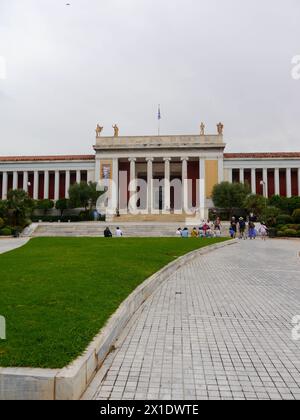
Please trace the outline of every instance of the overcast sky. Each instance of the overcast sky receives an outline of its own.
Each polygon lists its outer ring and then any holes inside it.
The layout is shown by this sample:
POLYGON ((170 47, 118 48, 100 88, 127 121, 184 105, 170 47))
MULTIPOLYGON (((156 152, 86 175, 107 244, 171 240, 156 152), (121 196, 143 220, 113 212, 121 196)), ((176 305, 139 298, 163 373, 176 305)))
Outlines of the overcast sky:
POLYGON ((6 60, 6 78, 0 77, 0 155, 38 154, 91 153, 96 123, 104 125, 104 136, 113 134, 112 123, 118 123, 121 135, 140 135, 157 134, 157 104, 161 104, 161 134, 198 134, 201 120, 205 121, 209 133, 216 133, 216 122, 224 122, 227 151, 300 151, 300 82, 291 77, 292 57, 300 54, 300 0, 69 0, 70 6, 66 6, 67 0, 0 0, 0 55, 6 60))

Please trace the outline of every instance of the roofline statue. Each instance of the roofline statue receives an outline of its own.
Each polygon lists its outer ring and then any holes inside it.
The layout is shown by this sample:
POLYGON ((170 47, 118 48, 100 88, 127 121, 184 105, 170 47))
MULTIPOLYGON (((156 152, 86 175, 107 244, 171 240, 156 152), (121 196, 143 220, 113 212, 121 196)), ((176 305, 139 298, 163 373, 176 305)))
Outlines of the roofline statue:
POLYGON ((103 126, 101 126, 98 124, 97 124, 95 132, 96 132, 96 138, 99 138, 101 135, 102 130, 103 132, 103 126))
POLYGON ((119 126, 118 128, 117 124, 113 125, 112 127, 114 130, 114 137, 119 137, 119 126))
POLYGON ((224 127, 224 126, 221 122, 217 124, 217 130, 219 135, 223 135, 224 127))

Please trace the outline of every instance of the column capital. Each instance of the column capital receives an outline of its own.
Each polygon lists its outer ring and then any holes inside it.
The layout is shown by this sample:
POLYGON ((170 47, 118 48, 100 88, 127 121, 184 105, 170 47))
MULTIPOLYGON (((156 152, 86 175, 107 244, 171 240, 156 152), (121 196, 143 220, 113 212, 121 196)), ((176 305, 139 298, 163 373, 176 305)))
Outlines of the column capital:
POLYGON ((134 157, 129 157, 128 160, 130 162, 136 162, 137 159, 134 157))
POLYGON ((166 157, 162 159, 166 162, 169 162, 173 159, 170 157, 166 157))
POLYGON ((147 157, 144 159, 148 162, 153 162, 154 160, 154 158, 152 157, 147 157))
POLYGON ((188 161, 189 159, 189 157, 181 157, 181 161, 183 162, 184 161, 188 161))

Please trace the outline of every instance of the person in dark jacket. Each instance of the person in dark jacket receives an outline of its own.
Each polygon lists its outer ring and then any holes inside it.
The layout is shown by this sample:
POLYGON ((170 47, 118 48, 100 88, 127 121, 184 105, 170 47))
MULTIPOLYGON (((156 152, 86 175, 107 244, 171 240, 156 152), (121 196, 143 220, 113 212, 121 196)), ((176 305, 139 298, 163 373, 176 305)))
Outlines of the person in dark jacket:
POLYGON ((112 234, 109 228, 110 227, 106 227, 106 229, 104 231, 104 237, 109 238, 107 237, 112 237, 112 234))

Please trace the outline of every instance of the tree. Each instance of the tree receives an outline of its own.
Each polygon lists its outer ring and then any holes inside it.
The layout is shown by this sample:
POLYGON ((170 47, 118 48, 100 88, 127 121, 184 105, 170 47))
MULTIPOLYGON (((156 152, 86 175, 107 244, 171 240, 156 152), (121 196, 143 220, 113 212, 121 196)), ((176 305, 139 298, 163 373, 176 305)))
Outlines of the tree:
POLYGON ((250 187, 246 184, 236 183, 222 182, 222 183, 215 185, 213 189, 212 195, 212 199, 216 207, 230 209, 230 216, 232 216, 234 208, 242 208, 245 200, 247 196, 250 192, 250 187))
POLYGON ((55 204, 55 208, 58 210, 60 210, 60 216, 62 217, 65 210, 69 208, 69 200, 65 199, 59 199, 61 200, 57 200, 55 204))
POLYGON ((267 202, 266 198, 260 195, 254 194, 249 194, 245 199, 243 203, 243 207, 250 213, 253 213, 255 216, 260 217, 267 206, 267 202))
POLYGON ((34 202, 25 191, 17 189, 19 190, 9 190, 7 197, 7 201, 8 209, 12 212, 13 226, 23 226, 27 217, 32 211, 34 207, 34 202))
POLYGON ((71 186, 69 190, 70 204, 74 208, 84 207, 87 211, 87 208, 95 205, 98 198, 102 193, 101 191, 97 191, 97 183, 90 182, 90 183, 81 182, 80 184, 76 183, 71 186))
POLYGON ((48 199, 41 199, 43 200, 38 200, 36 203, 36 208, 40 210, 43 210, 44 215, 46 215, 48 211, 54 208, 54 202, 52 200, 48 199))

